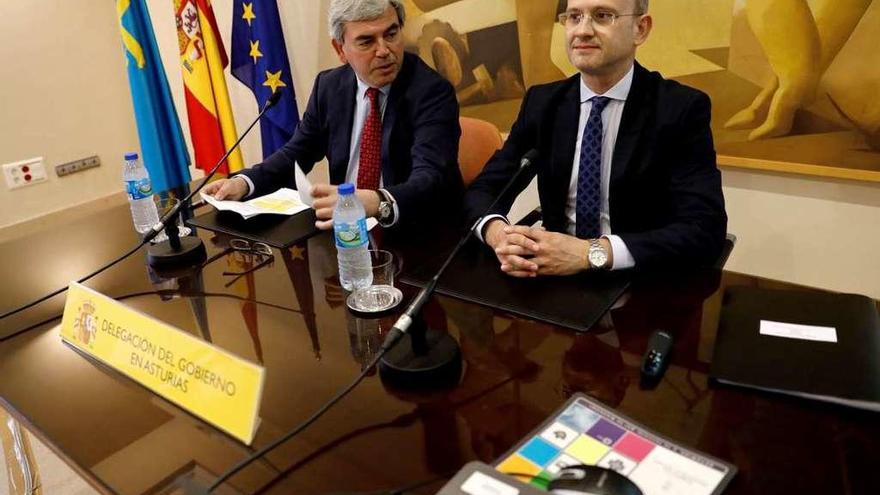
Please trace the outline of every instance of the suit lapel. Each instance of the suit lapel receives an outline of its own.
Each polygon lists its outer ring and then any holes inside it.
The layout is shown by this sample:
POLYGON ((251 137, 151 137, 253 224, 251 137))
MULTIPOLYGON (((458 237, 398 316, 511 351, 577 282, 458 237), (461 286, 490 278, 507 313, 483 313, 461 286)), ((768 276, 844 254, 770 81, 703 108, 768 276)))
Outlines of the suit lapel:
POLYGON ((632 160, 644 127, 647 113, 645 103, 647 96, 648 71, 635 62, 633 81, 624 109, 619 128, 612 161, 610 188, 613 189, 616 183, 622 179, 632 160))
MULTIPOLYGON (((351 155, 351 144, 355 107, 355 100, 357 96, 357 80, 352 67, 348 66, 342 78, 341 88, 349 97, 337 98, 331 94, 331 101, 335 100, 339 102, 338 112, 346 125, 340 126, 339 137, 334 147, 338 158, 331 161, 331 182, 338 184, 344 182, 351 155)), ((332 113, 327 118, 331 123, 334 119, 332 113)))
POLYGON ((387 101, 383 117, 382 126, 381 168, 381 175, 386 185, 395 183, 394 171, 392 167, 392 162, 390 158, 391 146, 391 138, 395 123, 399 113, 398 108, 404 88, 395 84, 391 88, 387 97, 387 101))
MULTIPOLYGON (((573 171, 572 167, 576 145, 580 112, 580 92, 579 75, 570 79, 560 101, 558 102, 559 108, 555 114, 553 123, 550 127, 553 131, 551 151, 552 155, 551 166, 552 183, 555 187, 554 195, 564 198, 568 198, 568 192, 573 171)), ((563 207, 562 214, 564 214, 564 200, 563 207)), ((551 101, 551 105, 557 103, 551 101)))
POLYGON ((411 84, 418 60, 416 56, 405 52, 400 72, 390 88, 382 122, 383 126, 381 156, 382 177, 385 184, 395 184, 396 180, 391 157, 392 136, 395 125, 401 110, 400 106, 404 100, 403 96, 411 84))

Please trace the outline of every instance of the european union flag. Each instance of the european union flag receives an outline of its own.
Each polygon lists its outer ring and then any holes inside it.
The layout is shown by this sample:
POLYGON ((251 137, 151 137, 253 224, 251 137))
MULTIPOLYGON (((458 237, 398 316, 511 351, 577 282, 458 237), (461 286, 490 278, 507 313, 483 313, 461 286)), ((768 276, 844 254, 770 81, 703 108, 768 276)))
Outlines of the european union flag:
POLYGON ((154 191, 160 192, 187 184, 190 180, 189 157, 176 111, 159 53, 148 11, 144 0, 117 0, 117 9, 128 68, 128 73, 143 161, 149 173, 154 191))
POLYGON ((264 159, 282 146, 292 137, 299 122, 299 117, 290 67, 276 0, 234 0, 231 58, 231 71, 234 76, 252 90, 261 109, 274 91, 282 91, 282 97, 278 104, 268 112, 261 122, 262 140, 264 159))

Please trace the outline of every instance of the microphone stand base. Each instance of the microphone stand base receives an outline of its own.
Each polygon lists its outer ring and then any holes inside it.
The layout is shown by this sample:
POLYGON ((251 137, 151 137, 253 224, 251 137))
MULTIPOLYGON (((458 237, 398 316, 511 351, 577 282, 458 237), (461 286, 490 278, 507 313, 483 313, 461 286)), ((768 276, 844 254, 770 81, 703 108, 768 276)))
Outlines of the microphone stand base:
POLYGON ((172 247, 170 242, 166 241, 150 246, 147 251, 147 260, 149 265, 158 269, 162 269, 175 268, 200 264, 208 259, 204 244, 200 238, 192 236, 180 237, 180 248, 176 249, 172 247))
POLYGON ((378 366, 380 377, 384 384, 392 388, 410 391, 429 391, 453 388, 460 382, 462 374, 462 356, 458 342, 448 333, 424 327, 414 328, 407 334, 381 359, 378 366))

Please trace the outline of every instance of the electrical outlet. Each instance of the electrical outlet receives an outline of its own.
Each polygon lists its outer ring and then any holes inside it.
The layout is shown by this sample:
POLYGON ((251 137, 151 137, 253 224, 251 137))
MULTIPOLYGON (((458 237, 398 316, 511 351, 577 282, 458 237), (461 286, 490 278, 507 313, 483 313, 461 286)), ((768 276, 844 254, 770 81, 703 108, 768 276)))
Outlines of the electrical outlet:
POLYGON ((61 177, 85 170, 91 168, 100 167, 100 159, 97 155, 86 158, 58 165, 55 166, 56 176, 61 177))
POLYGON ((7 186, 11 190, 46 181, 47 177, 42 157, 38 157, 13 163, 5 164, 2 167, 7 186))

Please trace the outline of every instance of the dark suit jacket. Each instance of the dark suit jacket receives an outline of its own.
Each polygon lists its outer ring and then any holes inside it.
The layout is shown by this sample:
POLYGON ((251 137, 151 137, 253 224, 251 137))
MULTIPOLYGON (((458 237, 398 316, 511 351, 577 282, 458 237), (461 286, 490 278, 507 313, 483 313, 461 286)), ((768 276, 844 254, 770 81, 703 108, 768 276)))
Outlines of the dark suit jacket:
MULTIPOLYGON (((612 233, 622 238, 640 268, 669 264, 710 265, 719 257, 725 239, 727 218, 710 127, 711 105, 708 96, 697 90, 663 78, 657 73, 648 71, 636 63, 632 85, 623 113, 612 161, 609 202, 612 233)), ((522 155, 532 148, 537 148, 541 156, 494 212, 503 214, 508 211, 516 195, 537 175, 544 225, 548 230, 565 232, 568 221, 565 212, 577 136, 580 106, 580 74, 566 80, 533 87, 526 93, 519 115, 503 148, 496 153, 466 192, 465 206, 467 219, 472 224, 515 172, 522 155)))
MULTIPOLYGON (((417 57, 406 52, 401 70, 391 87, 383 118, 382 167, 383 187, 393 195, 398 204, 401 224, 439 214, 459 203, 463 187, 457 160, 460 133, 458 105, 453 87, 417 57)), ((356 76, 349 64, 321 73, 317 76, 307 108, 293 138, 284 146, 260 164, 244 172, 253 182, 256 196, 267 194, 281 187, 295 188, 293 162, 298 161, 307 174, 319 160, 328 157, 331 184, 344 183, 349 161, 357 84, 356 76)))

